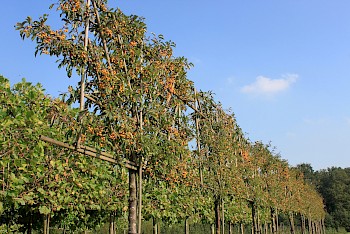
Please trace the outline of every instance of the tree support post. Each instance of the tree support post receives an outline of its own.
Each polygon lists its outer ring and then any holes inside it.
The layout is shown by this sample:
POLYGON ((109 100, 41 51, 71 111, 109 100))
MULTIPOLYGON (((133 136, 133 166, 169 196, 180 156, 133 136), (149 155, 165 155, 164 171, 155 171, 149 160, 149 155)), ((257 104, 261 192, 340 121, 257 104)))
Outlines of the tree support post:
POLYGON ((222 197, 221 201, 222 215, 222 234, 226 233, 225 232, 225 222, 224 207, 224 201, 222 197))
POLYGON ((220 200, 222 199, 218 198, 217 198, 214 203, 215 211, 215 222, 216 230, 216 234, 220 234, 221 230, 220 213, 220 200))
POLYGON ((129 215, 128 219, 129 223, 129 234, 137 234, 137 194, 136 181, 137 171, 129 169, 129 215))
POLYGON ((138 171, 138 176, 139 180, 138 187, 138 233, 141 234, 142 230, 142 159, 140 158, 139 166, 138 171))

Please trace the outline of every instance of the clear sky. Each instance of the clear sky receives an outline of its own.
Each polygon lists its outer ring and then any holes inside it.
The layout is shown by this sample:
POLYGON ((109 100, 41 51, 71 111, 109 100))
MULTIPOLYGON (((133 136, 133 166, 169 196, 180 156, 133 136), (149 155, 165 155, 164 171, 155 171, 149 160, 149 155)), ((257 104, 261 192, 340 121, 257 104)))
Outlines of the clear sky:
MULTIPOLYGON (((118 7, 127 14, 133 14, 145 17, 149 32, 164 35, 166 39, 176 42, 175 55, 187 57, 196 66, 188 72, 189 79, 193 80, 198 89, 211 90, 216 94, 216 99, 235 113, 238 123, 252 141, 260 140, 266 143, 270 142, 292 166, 303 162, 310 163, 316 170, 333 166, 350 167, 350 0, 263 0, 220 0, 216 1, 200 0, 119 0, 110 2, 109 6, 118 7)), ((0 52, 0 73, 11 80, 12 84, 20 81, 23 77, 34 83, 41 82, 49 94, 55 96, 67 90, 68 85, 75 86, 77 79, 67 79, 64 69, 58 70, 53 57, 43 56, 34 57, 35 44, 29 40, 22 41, 14 28, 15 22, 23 21, 28 14, 35 19, 43 13, 52 12, 47 9, 52 1, 35 1, 13 0, 3 2, 0 11, 0 52)), ((54 19, 52 24, 59 24, 54 19)))

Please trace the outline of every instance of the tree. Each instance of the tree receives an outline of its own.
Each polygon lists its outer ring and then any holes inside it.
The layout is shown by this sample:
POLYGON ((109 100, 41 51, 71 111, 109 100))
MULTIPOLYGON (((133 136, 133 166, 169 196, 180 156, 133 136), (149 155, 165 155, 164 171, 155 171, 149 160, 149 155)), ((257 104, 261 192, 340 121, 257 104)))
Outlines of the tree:
MULTIPOLYGON (((38 21, 32 21, 29 17, 23 22, 18 24, 17 28, 23 38, 30 37, 37 42, 36 52, 59 57, 59 67, 65 67, 69 78, 75 70, 83 78, 76 89, 71 89, 71 102, 79 100, 84 107, 80 114, 80 119, 84 119, 91 108, 96 117, 73 130, 74 138, 80 139, 81 135, 94 135, 92 144, 102 149, 113 151, 116 157, 127 159, 137 165, 154 162, 168 151, 162 146, 171 141, 177 148, 186 147, 189 140, 187 122, 182 120, 185 116, 185 103, 181 100, 189 100, 192 84, 186 77, 186 70, 190 65, 183 57, 176 58, 172 56, 173 42, 164 42, 161 36, 148 38, 146 34, 146 27, 141 18, 134 16, 127 16, 120 11, 108 8, 105 1, 92 0, 90 6, 89 2, 62 0, 57 3, 57 10, 61 12, 63 24, 62 29, 54 30, 46 24, 47 15, 43 15, 38 21), (79 98, 79 93, 88 99, 83 105, 83 98, 79 98), (93 35, 89 38, 88 31, 93 35), (153 153, 158 150, 158 154, 153 153)), ((136 233, 136 179, 137 171, 129 169, 129 233, 136 233)), ((178 153, 172 156, 179 157, 178 153)))
POLYGON ((344 227, 348 231, 350 231, 350 222, 349 218, 350 210, 350 201, 349 203, 350 195, 350 168, 345 168, 333 167, 318 172, 317 175, 319 182, 318 189, 324 198, 327 212, 331 215, 326 218, 327 225, 337 228, 344 227))
POLYGON ((305 163, 301 163, 303 164, 298 164, 296 167, 296 169, 300 171, 303 175, 305 181, 311 184, 315 184, 316 180, 315 182, 316 176, 315 178, 315 173, 311 165, 312 164, 305 163))
POLYGON ((68 106, 59 99, 53 99, 44 94, 42 87, 38 85, 34 86, 24 80, 11 88, 8 79, 0 77, 1 86, 0 93, 0 113, 2 118, 1 127, 0 151, 1 159, 2 179, 1 205, 3 209, 0 215, 9 229, 12 223, 21 225, 21 232, 25 230, 30 233, 32 229, 42 227, 40 215, 44 216, 53 223, 64 223, 65 228, 76 229, 91 228, 99 223, 105 222, 105 216, 98 213, 102 210, 121 210, 125 205, 126 193, 121 193, 125 188, 125 173, 116 172, 116 168, 97 159, 88 158, 57 147, 52 146, 38 140, 40 135, 46 135, 55 136, 59 139, 64 140, 65 136, 61 134, 75 127, 77 123, 75 120, 78 112, 68 106), (74 216, 70 215, 73 214, 79 218, 68 220, 74 216))

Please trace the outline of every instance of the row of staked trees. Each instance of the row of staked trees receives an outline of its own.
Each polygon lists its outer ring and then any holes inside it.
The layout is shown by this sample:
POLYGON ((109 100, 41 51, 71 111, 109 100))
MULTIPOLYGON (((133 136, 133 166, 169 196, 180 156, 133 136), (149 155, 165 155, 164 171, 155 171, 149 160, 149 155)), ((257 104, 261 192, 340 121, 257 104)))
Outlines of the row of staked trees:
POLYGON ((289 217, 291 233, 295 233, 295 219, 300 218, 302 233, 324 233, 324 222, 325 213, 322 199, 313 186, 304 181, 302 173, 292 168, 273 151, 270 146, 259 142, 250 142, 244 135, 233 114, 223 109, 210 92, 196 92, 193 83, 187 77, 187 71, 192 65, 183 57, 173 56, 174 43, 164 40, 162 36, 148 35, 143 19, 134 15, 128 16, 118 9, 108 8, 106 0, 60 0, 49 7, 59 11, 63 26, 55 30, 46 24, 49 15, 44 15, 37 20, 28 19, 16 25, 22 38, 30 38, 37 43, 35 54, 46 54, 58 57, 58 66, 66 69, 68 78, 75 74, 81 77, 81 81, 74 87, 69 87, 69 94, 56 99, 47 96, 40 85, 34 86, 24 81, 11 87, 8 80, 1 76, 0 96, 1 134, 0 142, 1 170, 0 217, 1 229, 8 233, 17 231, 31 233, 34 229, 43 228, 45 233, 49 233, 50 225, 66 230, 93 230, 109 222, 109 232, 127 228, 129 234, 141 233, 143 220, 153 220, 155 234, 158 230, 158 223, 185 223, 185 233, 190 232, 189 223, 212 223, 213 233, 221 234, 227 224, 231 233, 233 225, 243 226, 250 224, 254 233, 279 232, 279 213, 289 217), (79 108, 72 108, 73 103, 79 103, 79 108))

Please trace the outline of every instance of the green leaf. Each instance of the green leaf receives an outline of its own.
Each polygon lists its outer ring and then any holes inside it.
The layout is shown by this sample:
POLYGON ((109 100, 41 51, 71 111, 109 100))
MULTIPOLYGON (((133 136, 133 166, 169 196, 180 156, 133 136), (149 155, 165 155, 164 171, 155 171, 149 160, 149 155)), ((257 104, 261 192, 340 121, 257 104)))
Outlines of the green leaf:
POLYGON ((4 211, 3 202, 0 202, 0 214, 1 216, 4 211))
POLYGON ((38 188, 38 192, 42 194, 46 194, 46 191, 42 188, 38 188))
POLYGON ((50 214, 51 210, 51 209, 46 206, 41 206, 40 205, 39 210, 40 213, 45 215, 50 214))

